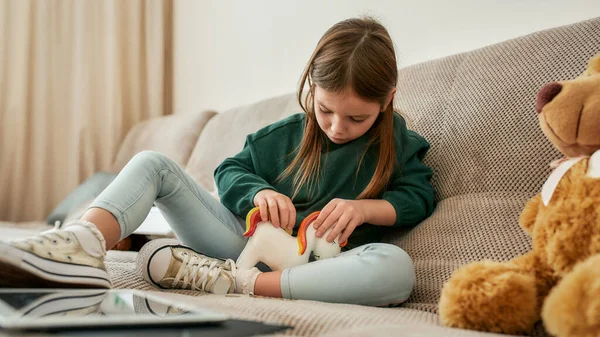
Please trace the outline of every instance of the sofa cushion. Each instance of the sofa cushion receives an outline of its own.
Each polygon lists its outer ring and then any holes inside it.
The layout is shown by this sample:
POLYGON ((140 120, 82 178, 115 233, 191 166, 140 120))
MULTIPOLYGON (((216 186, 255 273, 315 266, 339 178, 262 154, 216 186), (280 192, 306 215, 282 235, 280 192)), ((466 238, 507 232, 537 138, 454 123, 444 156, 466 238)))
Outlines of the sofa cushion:
POLYGON ((504 261, 531 250, 531 239, 518 225, 518 217, 530 195, 526 193, 508 192, 495 192, 491 193, 478 193, 453 197, 440 201, 433 215, 409 232, 392 230, 386 241, 397 245, 404 249, 413 260, 416 272, 416 282, 414 290, 405 307, 437 313, 437 306, 443 284, 449 279, 453 271, 462 265, 474 261, 485 259, 504 261))
POLYGON ((117 174, 110 172, 96 172, 76 188, 50 213, 46 219, 46 223, 54 225, 57 221, 62 223, 64 222, 68 222, 67 219, 79 219, 83 214, 91 202, 113 181, 117 174))
POLYGON ((541 132, 534 107, 537 91, 547 82, 573 78, 584 70, 588 59, 600 50, 600 17, 583 22, 539 32, 466 53, 405 68, 400 71, 396 106, 410 118, 410 125, 430 142, 432 146, 425 161, 435 170, 433 181, 440 199, 470 193, 511 191, 526 193, 538 192, 550 169, 548 163, 561 156, 541 132))
POLYGON ((234 155, 242 149, 247 135, 292 114, 302 111, 293 93, 267 99, 251 105, 235 108, 216 115, 208 122, 199 138, 186 167, 186 171, 207 190, 211 191, 215 189, 214 182, 214 170, 226 158, 234 155))
POLYGON ((484 332, 452 328, 445 327, 431 324, 407 323, 395 324, 391 324, 386 321, 381 324, 360 326, 352 329, 346 329, 342 328, 326 334, 321 337, 358 337, 369 336, 386 337, 409 336, 416 336, 420 337, 429 336, 458 337, 492 337, 496 336, 509 337, 512 335, 491 334, 484 332))
POLYGON ((0 221, 0 239, 3 241, 7 241, 21 239, 26 238, 30 236, 36 235, 41 232, 47 230, 54 228, 54 226, 47 224, 43 221, 17 222, 12 222, 0 221))
POLYGON ((116 156, 112 166, 112 172, 119 172, 136 153, 146 150, 151 150, 160 152, 172 159, 180 165, 184 167, 189 158, 191 152, 204 126, 209 119, 216 114, 214 111, 205 111, 195 114, 180 114, 157 118, 145 121, 138 124, 128 132, 116 156))
MULTIPOLYGON (((424 331, 442 331, 437 315, 431 313, 409 308, 378 308, 355 305, 324 303, 314 301, 274 299, 234 294, 223 295, 207 294, 199 291, 181 290, 159 290, 143 280, 139 275, 135 274, 135 253, 130 252, 108 251, 106 263, 114 288, 130 288, 151 291, 160 291, 161 295, 180 300, 190 304, 220 311, 230 315, 234 318, 263 321, 272 323, 290 325, 294 327, 285 335, 302 336, 314 336, 332 332, 349 332, 361 327, 366 335, 374 335, 367 330, 377 329, 382 323, 400 325, 407 324, 422 324, 424 331), (434 325, 439 328, 433 330, 434 325)), ((469 335, 475 337, 481 335, 474 332, 469 335)), ((502 336, 493 334, 486 334, 485 336, 502 336)))
MULTIPOLYGON (((129 288, 152 291, 160 291, 160 295, 183 301, 192 305, 213 309, 230 315, 234 318, 260 321, 293 326, 291 330, 286 331, 284 335, 301 336, 347 336, 398 336, 400 331, 405 331, 406 325, 410 325, 410 336, 425 336, 436 335, 445 336, 494 337, 509 336, 441 327, 437 314, 405 307, 391 308, 379 308, 354 305, 326 303, 302 300, 288 300, 258 297, 234 294, 223 295, 207 294, 202 292, 186 290, 159 290, 143 280, 140 276, 135 274, 135 252, 108 251, 106 263, 114 288, 129 288)), ((533 336, 544 336, 543 329, 533 336)))

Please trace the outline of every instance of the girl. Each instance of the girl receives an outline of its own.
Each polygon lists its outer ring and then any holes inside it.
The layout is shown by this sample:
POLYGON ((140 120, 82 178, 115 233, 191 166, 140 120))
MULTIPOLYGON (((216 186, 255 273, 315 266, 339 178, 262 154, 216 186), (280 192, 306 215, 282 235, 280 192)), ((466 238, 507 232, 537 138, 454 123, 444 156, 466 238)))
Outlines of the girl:
POLYGON ((434 191, 429 181, 433 171, 421 162, 430 146, 421 136, 407 129, 403 118, 394 112, 393 103, 397 78, 397 65, 392 41, 385 28, 372 18, 344 20, 331 27, 320 40, 305 69, 299 85, 298 99, 304 111, 273 124, 248 136, 243 150, 234 157, 226 159, 214 172, 221 203, 204 190, 174 162, 159 153, 143 152, 135 156, 91 206, 80 220, 68 224, 64 230, 52 230, 28 239, 0 245, 1 282, 7 285, 52 287, 57 285, 111 287, 103 262, 105 251, 130 234, 142 223, 154 203, 158 206, 182 243, 170 239, 150 241, 138 254, 138 270, 147 281, 164 288, 186 288, 218 293, 253 293, 257 295, 369 305, 388 305, 405 301, 411 293, 415 278, 412 260, 398 246, 379 243, 383 227, 395 226, 408 227, 414 226, 431 214, 435 206, 434 191), (271 221, 275 227, 296 228, 304 217, 314 211, 322 211, 315 222, 318 237, 332 228, 327 238, 329 242, 341 235, 339 243, 349 239, 348 249, 335 257, 276 272, 260 272, 256 267, 249 270, 236 268, 234 262, 245 246, 243 217, 255 206, 259 206, 262 219, 271 221))

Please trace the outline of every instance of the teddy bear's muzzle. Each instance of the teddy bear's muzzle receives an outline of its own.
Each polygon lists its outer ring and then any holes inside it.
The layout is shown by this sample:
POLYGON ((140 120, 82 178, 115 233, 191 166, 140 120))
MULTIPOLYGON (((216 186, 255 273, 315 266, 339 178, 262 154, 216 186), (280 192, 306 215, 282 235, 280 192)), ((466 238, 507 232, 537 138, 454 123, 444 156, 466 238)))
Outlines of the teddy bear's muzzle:
POLYGON ((546 84, 544 87, 542 87, 538 93, 536 101, 536 111, 538 114, 542 112, 543 107, 551 101, 559 94, 562 89, 562 84, 555 82, 546 84))
POLYGON ((568 157, 588 156, 600 149, 600 76, 595 74, 580 77, 575 80, 548 83, 539 90, 536 100, 536 109, 542 130, 557 148, 561 152, 568 157))

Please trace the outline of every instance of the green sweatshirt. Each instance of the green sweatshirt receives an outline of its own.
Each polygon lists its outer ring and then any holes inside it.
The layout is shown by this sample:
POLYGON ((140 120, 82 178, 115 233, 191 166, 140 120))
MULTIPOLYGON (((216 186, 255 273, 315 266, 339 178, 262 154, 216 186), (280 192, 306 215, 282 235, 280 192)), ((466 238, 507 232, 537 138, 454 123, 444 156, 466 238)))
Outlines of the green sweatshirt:
MULTIPOLYGON (((288 196, 293 194, 292 177, 278 183, 277 178, 286 169, 293 159, 304 132, 305 113, 299 113, 277 122, 247 136, 245 145, 242 151, 233 157, 226 159, 215 171, 215 178, 222 204, 234 213, 243 218, 254 207, 253 200, 256 193, 264 189, 271 189, 288 196)), ((430 182, 432 170, 421 162, 429 148, 429 143, 422 137, 416 133, 407 129, 404 119, 395 113, 394 122, 395 143, 397 155, 397 166, 386 189, 378 198, 391 202, 396 212, 396 221, 394 226, 411 227, 419 223, 431 214, 435 208, 434 190, 430 182)), ((325 135, 321 162, 322 174, 317 188, 309 195, 307 188, 302 188, 296 197, 292 200, 297 210, 297 216, 294 236, 302 220, 312 212, 321 210, 329 202, 335 198, 354 200, 368 184, 375 171, 378 153, 376 146, 371 146, 365 157, 357 175, 358 164, 369 139, 369 132, 359 138, 341 145, 333 143, 325 135)), ((357 228, 349 238, 348 249, 366 243, 379 241, 385 226, 363 224, 357 228)))

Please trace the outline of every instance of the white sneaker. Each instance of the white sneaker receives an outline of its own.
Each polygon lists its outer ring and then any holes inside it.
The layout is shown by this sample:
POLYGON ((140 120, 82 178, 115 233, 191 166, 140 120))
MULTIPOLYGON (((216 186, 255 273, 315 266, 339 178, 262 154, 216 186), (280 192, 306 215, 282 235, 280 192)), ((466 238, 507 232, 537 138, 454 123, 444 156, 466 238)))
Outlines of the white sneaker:
POLYGON ((137 272, 148 282, 158 287, 168 289, 185 289, 198 290, 218 294, 233 293, 236 289, 234 280, 236 269, 234 261, 230 259, 223 260, 206 256, 199 253, 173 239, 157 239, 149 242, 141 248, 137 258, 137 272))
POLYGON ((22 316, 35 317, 60 316, 85 316, 93 314, 97 314, 101 312, 101 305, 106 296, 106 290, 95 290, 91 292, 84 290, 78 291, 71 291, 64 293, 51 293, 40 297, 23 307, 18 309, 22 314, 22 316))
POLYGON ((149 299, 146 297, 133 294, 133 305, 135 313, 143 313, 150 314, 163 317, 164 316, 182 315, 190 312, 190 310, 185 309, 181 307, 175 306, 160 302, 149 299))
POLYGON ((74 233, 69 231, 55 229, 47 231, 26 239, 7 242, 0 242, 0 287, 39 288, 47 288, 51 287, 58 288, 111 288, 110 279, 103 261, 103 256, 92 256, 83 249, 74 233))

